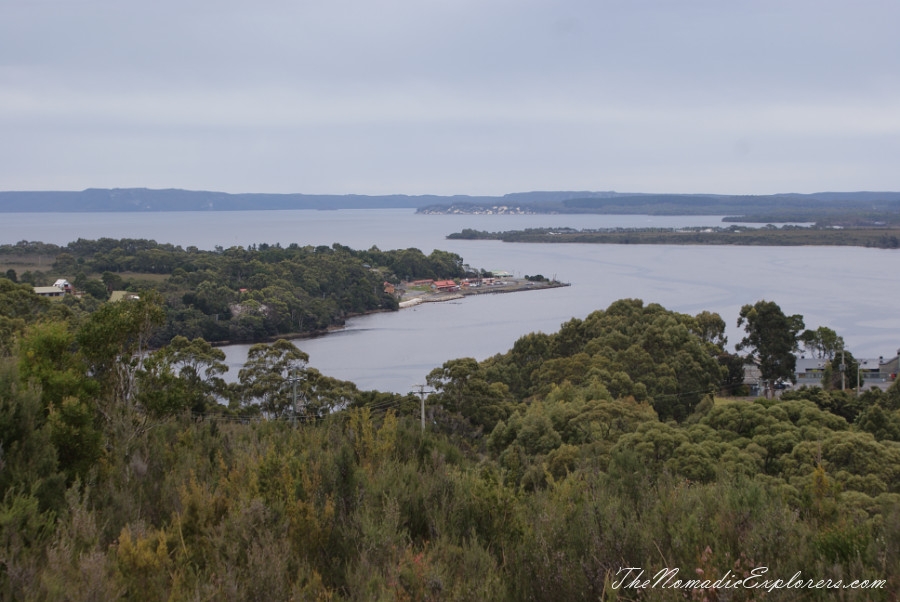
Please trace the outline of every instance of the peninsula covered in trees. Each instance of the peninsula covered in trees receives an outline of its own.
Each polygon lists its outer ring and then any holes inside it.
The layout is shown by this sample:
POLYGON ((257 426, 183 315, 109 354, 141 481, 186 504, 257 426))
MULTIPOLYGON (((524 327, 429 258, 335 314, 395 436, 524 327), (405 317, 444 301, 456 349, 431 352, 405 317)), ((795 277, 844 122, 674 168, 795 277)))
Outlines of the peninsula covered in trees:
POLYGON ((211 342, 271 340, 280 336, 317 334, 344 323, 347 317, 377 311, 397 310, 398 300, 391 287, 415 279, 454 279, 478 273, 455 254, 436 249, 427 255, 417 249, 382 251, 375 246, 367 250, 355 250, 337 243, 331 246, 268 245, 263 244, 206 251, 190 246, 186 248, 144 239, 103 239, 95 240, 80 239, 64 246, 26 241, 0 247, 0 262, 8 279, 37 286, 49 285, 59 278, 69 279, 76 289, 86 293, 78 298, 69 294, 60 301, 74 311, 92 311, 116 289, 136 293, 151 290, 159 293, 164 311, 164 324, 153 333, 152 343, 160 346, 176 336, 204 339, 211 342))

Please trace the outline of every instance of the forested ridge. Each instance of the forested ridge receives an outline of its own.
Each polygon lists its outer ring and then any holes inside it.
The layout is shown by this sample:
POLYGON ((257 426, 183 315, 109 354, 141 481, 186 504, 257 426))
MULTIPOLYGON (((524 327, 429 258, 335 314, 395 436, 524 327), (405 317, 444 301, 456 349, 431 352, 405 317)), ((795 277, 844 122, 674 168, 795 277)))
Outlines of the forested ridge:
POLYGON ((0 191, 0 212, 140 212, 163 211, 174 212, 199 211, 319 210, 390 208, 414 208, 433 203, 458 198, 474 201, 484 200, 489 197, 445 197, 434 195, 359 195, 244 193, 236 194, 214 191, 173 189, 121 188, 110 189, 93 188, 80 191, 0 191))
POLYGON ((0 247, 0 265, 8 266, 7 277, 34 285, 50 285, 58 278, 65 278, 88 295, 80 301, 68 296, 64 302, 76 310, 92 311, 115 290, 153 290, 162 294, 166 325, 153 334, 155 344, 162 345, 178 335, 193 339, 199 337, 211 342, 236 341, 262 341, 284 335, 313 334, 344 323, 347 317, 368 312, 397 309, 398 299, 385 291, 384 282, 398 284, 400 280, 462 277, 468 268, 458 255, 434 249, 428 256, 416 249, 382 251, 376 247, 359 251, 336 243, 331 246, 287 246, 262 244, 207 251, 141 239, 102 239, 96 240, 79 239, 64 246, 25 241, 0 247))
POLYGON ((617 244, 716 245, 763 246, 851 246, 892 249, 900 248, 900 231, 895 227, 855 227, 851 228, 811 227, 788 225, 778 228, 770 224, 762 228, 737 226, 722 227, 658 228, 617 228, 595 229, 553 228, 535 228, 517 231, 491 232, 468 229, 448 235, 447 239, 480 240, 500 240, 506 242, 617 244))
MULTIPOLYGON (((481 362, 465 358, 449 361, 428 376, 425 430, 420 429, 419 398, 365 391, 312 370, 303 351, 288 341, 254 345, 236 384, 222 383, 223 355, 204 340, 179 337, 153 351, 147 344, 166 323, 162 296, 149 292, 87 312, 35 296, 30 286, 0 278, 0 598, 20 600, 634 600, 832 600, 895 600, 900 587, 900 388, 844 393, 830 384, 785 393, 780 399, 733 399, 735 356, 725 352, 724 319, 716 314, 685 315, 637 300, 624 300, 563 325, 557 333, 525 335, 507 352, 481 362), (662 569, 680 570, 668 587, 632 587, 620 582, 624 567, 640 567, 648 579, 662 569), (798 572, 813 585, 798 591, 776 588, 773 579, 788 580, 798 572), (719 579, 747 580, 730 589, 712 585, 719 579), (819 580, 841 589, 815 589, 819 580)), ((745 306, 737 318, 747 335, 739 344, 770 380, 778 377, 783 357, 801 345, 830 358, 843 344, 828 329, 803 330, 802 316, 785 316, 772 301, 745 306)))
POLYGON ((610 193, 559 194, 549 193, 545 196, 508 195, 502 199, 489 202, 461 199, 451 204, 439 204, 420 207, 417 212, 433 214, 482 214, 513 213, 558 214, 653 215, 688 215, 725 216, 722 221, 757 223, 813 222, 820 226, 867 227, 891 225, 895 227, 900 223, 900 192, 877 192, 752 195, 610 193))
POLYGON ((900 223, 900 192, 826 192, 806 194, 738 195, 650 193, 623 193, 612 191, 537 191, 505 194, 501 196, 437 195, 360 195, 274 194, 254 193, 232 194, 214 191, 132 188, 104 189, 94 188, 80 191, 0 191, 0 212, 98 212, 316 210, 391 208, 414 208, 421 213, 439 214, 454 213, 494 213, 645 215, 723 215, 726 221, 768 223, 815 222, 821 225, 870 226, 900 223))

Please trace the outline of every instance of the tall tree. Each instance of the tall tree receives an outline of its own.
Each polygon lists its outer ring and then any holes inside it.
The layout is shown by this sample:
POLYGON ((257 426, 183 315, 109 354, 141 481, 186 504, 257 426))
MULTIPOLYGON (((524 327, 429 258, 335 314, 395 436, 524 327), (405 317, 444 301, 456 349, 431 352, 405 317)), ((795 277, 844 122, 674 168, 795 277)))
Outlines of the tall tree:
POLYGON ((773 390, 775 382, 780 379, 795 381, 796 356, 794 354, 798 346, 798 334, 805 326, 801 315, 786 316, 779 306, 773 302, 762 300, 753 305, 743 305, 737 323, 738 328, 743 326, 747 334, 736 346, 737 351, 749 349, 749 358, 759 367, 765 387, 766 397, 773 390))
POLYGON ((427 383, 437 391, 429 398, 431 403, 438 403, 451 412, 459 412, 474 424, 484 427, 486 431, 492 431, 498 421, 508 417, 512 400, 507 385, 500 382, 490 382, 484 367, 472 358, 461 358, 445 362, 442 366, 431 371, 427 377, 427 383))
POLYGON ((202 413, 215 404, 227 387, 220 375, 228 371, 228 366, 223 362, 226 358, 224 351, 213 347, 201 337, 190 341, 184 336, 175 336, 169 345, 149 355, 138 373, 138 398, 147 410, 156 415, 166 415, 190 408, 193 412, 202 413))
POLYGON ((690 330, 700 338, 703 342, 709 346, 713 355, 718 356, 723 353, 727 343, 726 328, 725 322, 718 313, 703 311, 695 316, 689 324, 690 330))
POLYGON ((820 326, 815 330, 805 330, 799 337, 805 349, 815 357, 821 359, 834 359, 837 353, 845 348, 844 341, 835 331, 829 328, 820 326))
POLYGON ((245 402, 252 403, 259 403, 261 409, 274 417, 283 416, 291 410, 293 390, 287 386, 294 378, 300 379, 297 389, 302 391, 305 382, 306 368, 309 356, 287 340, 280 339, 271 345, 262 343, 253 345, 249 350, 247 362, 239 372, 239 377, 245 402))
MULTIPOLYGON (((150 426, 147 414, 138 407, 135 397, 138 372, 149 349, 149 342, 154 333, 165 321, 162 297, 157 291, 142 291, 139 298, 103 304, 79 326, 75 338, 79 352, 85 363, 86 374, 100 387, 92 405, 101 417, 100 422, 108 450, 117 449, 118 458, 127 458, 133 453, 139 453, 142 436, 150 426)), ((60 415, 54 424, 57 437, 66 438, 77 432, 83 434, 86 451, 95 440, 88 436, 85 408, 69 403, 60 407, 60 415)), ((77 463, 74 470, 82 470, 90 464, 86 461, 77 463)))
POLYGON ((154 291, 143 291, 138 298, 103 304, 80 328, 76 335, 76 340, 89 366, 89 374, 101 383, 103 387, 112 392, 111 406, 101 405, 101 411, 108 420, 112 411, 116 411, 119 406, 132 406, 136 374, 148 350, 149 341, 154 331, 164 323, 165 317, 161 295, 154 291))
POLYGON ((19 339, 19 374, 23 385, 35 385, 40 394, 44 413, 49 417, 48 424, 52 441, 58 452, 59 466, 71 482, 77 476, 84 476, 101 455, 101 431, 96 423, 95 399, 100 393, 99 383, 87 376, 81 356, 75 348, 75 335, 64 322, 46 321, 30 325, 19 339))

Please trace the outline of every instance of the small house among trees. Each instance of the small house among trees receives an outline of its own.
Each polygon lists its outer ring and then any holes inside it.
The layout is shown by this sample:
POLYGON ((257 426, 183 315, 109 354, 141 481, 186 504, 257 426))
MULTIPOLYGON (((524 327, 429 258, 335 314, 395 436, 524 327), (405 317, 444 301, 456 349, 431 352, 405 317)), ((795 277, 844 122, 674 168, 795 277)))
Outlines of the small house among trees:
POLYGON ((34 289, 34 293, 39 296, 44 297, 61 297, 65 295, 65 291, 55 286, 35 286, 34 289))
POLYGON ((71 284, 66 279, 57 279, 52 286, 34 286, 34 293, 43 297, 61 297, 67 294, 73 294, 74 290, 71 284))

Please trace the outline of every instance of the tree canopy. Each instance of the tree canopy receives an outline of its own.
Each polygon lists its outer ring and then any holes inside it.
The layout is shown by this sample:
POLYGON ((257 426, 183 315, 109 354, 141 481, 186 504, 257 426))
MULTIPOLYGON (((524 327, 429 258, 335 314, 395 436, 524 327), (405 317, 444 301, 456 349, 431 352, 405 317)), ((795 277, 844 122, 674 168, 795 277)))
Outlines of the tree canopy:
MULTIPOLYGON (((13 301, 14 291, 28 291, 28 285, 48 285, 56 278, 70 278, 95 301, 105 301, 112 290, 142 291, 152 289, 162 294, 166 325, 155 333, 154 345, 159 346, 178 336, 216 341, 256 342, 291 335, 325 331, 329 326, 340 325, 350 316, 378 310, 397 310, 398 300, 385 291, 384 282, 396 284, 402 280, 458 278, 466 274, 463 259, 457 254, 436 249, 427 255, 415 248, 382 251, 376 247, 359 251, 337 243, 331 246, 270 245, 262 244, 205 251, 147 240, 102 238, 97 240, 79 239, 65 246, 30 243, 0 246, 0 257, 55 257, 48 270, 28 270, 17 278, 24 283, 18 290, 10 279, 0 278, 1 294, 13 301)), ((20 306, 14 302, 0 318, 0 334, 16 312, 20 306)))
POLYGON ((669 311, 656 304, 645 305, 641 300, 619 300, 605 310, 593 312, 583 320, 575 319, 563 324, 559 332, 551 335, 526 335, 508 353, 499 355, 485 362, 485 369, 492 379, 505 384, 513 394, 523 397, 546 394, 553 385, 566 381, 581 387, 601 385, 616 398, 631 397, 638 401, 650 403, 662 419, 685 420, 702 398, 717 389, 724 375, 717 358, 724 350, 724 322, 717 315, 706 312, 694 317, 669 311))
MULTIPOLYGON (((223 384, 223 355, 205 340, 179 335, 152 351, 146 343, 163 324, 160 295, 95 306, 95 311, 41 302, 31 291, 11 283, 0 287, 13 303, 0 309, 11 332, 0 357, 0 598, 29 601, 118 599, 127 600, 588 600, 632 598, 635 592, 612 579, 623 567, 644 567, 649 574, 673 568, 698 579, 678 590, 644 589, 640 599, 721 598, 712 581, 730 575, 739 580, 762 565, 776 578, 806 577, 861 586, 839 590, 846 601, 892 600, 900 582, 900 385, 853 394, 817 387, 788 391, 779 399, 730 399, 720 396, 725 321, 715 314, 686 315, 630 298, 561 325, 558 332, 523 336, 509 351, 483 361, 452 359, 430 374, 425 429, 421 428, 418 399, 357 388, 310 368, 308 355, 287 339, 254 345, 236 383, 223 384), (295 385, 305 420, 291 420, 295 385)), ((736 599, 783 598, 781 590, 769 592, 740 587, 728 592, 736 599)), ((838 591, 806 589, 809 599, 831 599, 838 591)))
POLYGON ((796 356, 794 354, 798 347, 798 336, 804 327, 803 318, 799 315, 786 316, 779 306, 773 302, 762 300, 752 305, 744 305, 741 309, 737 323, 738 327, 743 326, 747 335, 735 346, 738 351, 749 349, 749 357, 759 367, 765 386, 767 395, 774 390, 774 385, 777 379, 795 381, 796 356))
POLYGON ((822 359, 833 359, 837 353, 845 348, 844 340, 833 330, 829 328, 820 326, 815 330, 805 330, 800 334, 799 338, 807 351, 811 353, 814 357, 822 359))

